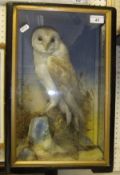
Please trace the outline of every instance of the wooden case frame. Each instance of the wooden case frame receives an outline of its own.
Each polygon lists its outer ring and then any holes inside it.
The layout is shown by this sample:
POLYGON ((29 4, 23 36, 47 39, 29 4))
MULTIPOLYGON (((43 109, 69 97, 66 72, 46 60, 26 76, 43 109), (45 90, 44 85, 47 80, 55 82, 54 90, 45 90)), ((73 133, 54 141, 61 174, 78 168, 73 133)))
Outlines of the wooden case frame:
POLYGON ((10 167, 14 169, 20 169, 24 171, 27 167, 30 171, 33 170, 51 168, 55 167, 56 168, 72 168, 70 167, 77 168, 92 168, 93 170, 104 171, 112 171, 113 161, 113 142, 114 120, 115 96, 115 15, 115 11, 113 8, 97 7, 80 6, 51 4, 46 4, 42 3, 38 4, 22 3, 8 3, 7 8, 7 15, 8 19, 7 26, 7 50, 6 55, 7 53, 6 72, 6 115, 8 119, 11 124, 9 128, 8 120, 7 122, 9 137, 8 142, 11 146, 11 149, 7 148, 11 152, 6 161, 10 163, 10 167), (17 115, 16 110, 16 76, 15 72, 17 72, 17 47, 18 38, 17 35, 18 29, 17 27, 18 13, 21 10, 27 11, 25 10, 34 11, 39 11, 44 10, 47 14, 47 11, 69 12, 80 13, 84 13, 104 15, 106 23, 105 44, 105 95, 106 93, 104 104, 105 102, 105 120, 104 118, 105 125, 104 138, 105 136, 104 151, 104 156, 103 160, 85 161, 45 161, 22 161, 16 160, 16 139, 15 135, 16 131, 16 123, 15 125, 17 115))

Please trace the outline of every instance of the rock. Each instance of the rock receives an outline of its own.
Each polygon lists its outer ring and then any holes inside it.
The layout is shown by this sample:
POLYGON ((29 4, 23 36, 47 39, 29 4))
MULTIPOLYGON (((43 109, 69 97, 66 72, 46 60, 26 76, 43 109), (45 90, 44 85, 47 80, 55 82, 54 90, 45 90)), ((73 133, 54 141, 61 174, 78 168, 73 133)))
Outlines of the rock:
POLYGON ((58 145, 56 144, 51 136, 50 130, 49 129, 49 125, 47 116, 44 116, 40 117, 36 117, 33 119, 32 119, 29 127, 28 138, 28 142, 32 144, 32 149, 39 160, 40 159, 50 159, 51 156, 55 154, 60 153, 64 154, 65 153, 64 149, 63 149, 58 145))
POLYGON ((33 118, 30 123, 29 128, 28 135, 24 142, 21 142, 19 145, 17 149, 18 154, 17 159, 20 160, 51 160, 53 157, 56 158, 56 155, 60 155, 60 158, 63 154, 63 157, 66 153, 66 150, 65 150, 59 146, 59 145, 55 143, 51 135, 49 128, 48 117, 46 116, 40 116, 42 117, 36 116, 38 117, 33 118))
POLYGON ((19 154, 17 158, 19 160, 35 160, 36 158, 36 157, 33 151, 28 148, 24 148, 19 154))
POLYGON ((34 145, 39 143, 43 141, 44 140, 46 140, 46 138, 51 137, 50 134, 48 120, 49 119, 45 116, 41 116, 43 117, 36 117, 31 120, 28 133, 28 141, 34 145))

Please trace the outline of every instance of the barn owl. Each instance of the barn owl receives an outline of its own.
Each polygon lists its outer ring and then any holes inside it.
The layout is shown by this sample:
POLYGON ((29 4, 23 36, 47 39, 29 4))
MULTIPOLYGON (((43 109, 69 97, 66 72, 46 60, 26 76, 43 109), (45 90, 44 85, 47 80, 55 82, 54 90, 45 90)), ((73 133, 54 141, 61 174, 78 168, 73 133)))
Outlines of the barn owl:
POLYGON ((48 105, 46 111, 46 112, 55 107, 59 107, 60 111, 65 114, 66 118, 67 125, 69 125, 73 119, 75 126, 76 129, 79 129, 80 125, 82 126, 84 122, 84 119, 83 112, 80 106, 80 101, 81 99, 79 89, 77 76, 72 64, 70 60, 68 49, 57 31, 52 28, 48 27, 42 27, 37 29, 33 32, 32 39, 33 55, 35 71, 36 74, 38 79, 47 92, 49 99, 48 105))

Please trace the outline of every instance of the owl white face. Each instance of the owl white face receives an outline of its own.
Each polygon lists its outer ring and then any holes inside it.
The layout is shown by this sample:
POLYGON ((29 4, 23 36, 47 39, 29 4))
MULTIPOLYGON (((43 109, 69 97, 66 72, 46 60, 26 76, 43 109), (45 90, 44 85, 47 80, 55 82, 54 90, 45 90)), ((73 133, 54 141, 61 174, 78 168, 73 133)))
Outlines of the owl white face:
POLYGON ((37 51, 40 53, 51 54, 57 50, 58 50, 61 42, 60 36, 59 35, 55 30, 48 27, 43 27, 39 29, 38 29, 33 33, 32 40, 32 47, 37 51))

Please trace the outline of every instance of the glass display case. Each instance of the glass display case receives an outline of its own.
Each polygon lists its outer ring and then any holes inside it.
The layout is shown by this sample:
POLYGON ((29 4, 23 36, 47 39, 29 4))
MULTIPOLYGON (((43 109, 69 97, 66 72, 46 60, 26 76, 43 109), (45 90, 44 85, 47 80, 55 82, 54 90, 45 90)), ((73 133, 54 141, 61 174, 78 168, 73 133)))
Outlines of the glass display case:
POLYGON ((114 117, 114 108, 115 60, 114 58, 115 54, 115 10, 111 8, 66 5, 42 4, 12 3, 8 5, 8 15, 12 22, 8 22, 7 43, 7 59, 9 59, 9 64, 7 64, 8 74, 7 79, 9 79, 7 85, 10 93, 7 102, 9 110, 8 116, 11 117, 11 125, 10 129, 11 135, 11 166, 14 168, 29 167, 78 167, 85 168, 89 167, 108 168, 112 166, 113 133, 114 117))

